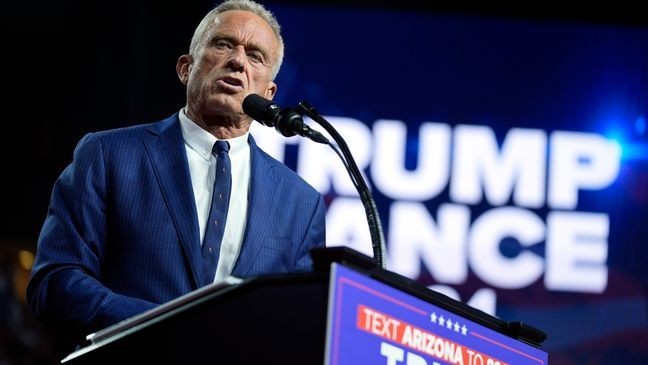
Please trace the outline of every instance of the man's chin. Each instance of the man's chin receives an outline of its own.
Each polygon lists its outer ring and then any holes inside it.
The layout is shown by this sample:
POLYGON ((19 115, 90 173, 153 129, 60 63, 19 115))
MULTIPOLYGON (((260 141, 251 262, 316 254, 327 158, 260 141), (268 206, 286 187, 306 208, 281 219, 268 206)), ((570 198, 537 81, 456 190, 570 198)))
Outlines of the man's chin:
POLYGON ((227 95, 220 95, 210 98, 206 107, 210 114, 214 115, 218 114, 229 115, 239 115, 243 113, 242 106, 242 102, 241 98, 227 95))
POLYGON ((209 105, 224 106, 230 106, 237 105, 239 109, 242 108, 242 102, 244 97, 243 93, 232 94, 220 92, 212 95, 209 100, 209 105))

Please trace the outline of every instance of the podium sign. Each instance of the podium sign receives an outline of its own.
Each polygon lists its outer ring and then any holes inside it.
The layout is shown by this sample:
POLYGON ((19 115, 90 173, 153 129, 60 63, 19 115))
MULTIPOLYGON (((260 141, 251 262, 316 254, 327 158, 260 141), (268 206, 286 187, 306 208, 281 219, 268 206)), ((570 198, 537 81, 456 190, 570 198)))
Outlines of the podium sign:
POLYGON ((251 364, 280 363, 284 365, 324 364, 329 365, 372 365, 376 364, 397 365, 543 365, 547 363, 547 354, 538 349, 546 335, 541 331, 519 322, 509 323, 430 290, 409 279, 377 267, 371 258, 346 249, 328 248, 313 252, 315 271, 248 278, 236 284, 206 286, 88 336, 89 344, 68 355, 61 363, 77 365, 95 365, 127 363, 198 364, 208 362, 223 364, 251 364))
POLYGON ((408 294, 337 263, 333 263, 331 269, 325 356, 325 365, 385 364, 424 365, 460 364, 465 365, 543 365, 548 363, 548 354, 540 349, 491 329, 408 294))

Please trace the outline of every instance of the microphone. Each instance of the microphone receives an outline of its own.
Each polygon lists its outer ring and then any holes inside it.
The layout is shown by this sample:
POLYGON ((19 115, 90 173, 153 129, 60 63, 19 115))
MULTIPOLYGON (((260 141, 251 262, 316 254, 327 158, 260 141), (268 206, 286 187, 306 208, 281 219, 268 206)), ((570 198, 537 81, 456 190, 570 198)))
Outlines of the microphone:
POLYGON ((352 155, 345 141, 330 123, 325 119, 309 104, 304 101, 300 102, 297 108, 281 108, 271 101, 256 94, 250 94, 242 101, 242 107, 244 112, 258 122, 269 127, 274 127, 281 134, 288 137, 298 134, 319 143, 328 144, 342 160, 348 172, 364 206, 371 235, 374 258, 381 268, 385 268, 385 246, 380 219, 374 200, 352 155), (324 128, 334 140, 343 152, 340 152, 335 144, 329 143, 328 139, 320 133, 312 129, 303 122, 302 112, 324 128))
POLYGON ((325 144, 329 143, 328 139, 323 135, 317 131, 311 129, 308 125, 304 123, 301 113, 295 108, 281 108, 276 104, 269 100, 264 98, 257 94, 250 94, 243 100, 242 107, 244 112, 258 122, 269 127, 273 127, 281 134, 286 137, 290 137, 296 135, 304 136, 316 142, 325 144))

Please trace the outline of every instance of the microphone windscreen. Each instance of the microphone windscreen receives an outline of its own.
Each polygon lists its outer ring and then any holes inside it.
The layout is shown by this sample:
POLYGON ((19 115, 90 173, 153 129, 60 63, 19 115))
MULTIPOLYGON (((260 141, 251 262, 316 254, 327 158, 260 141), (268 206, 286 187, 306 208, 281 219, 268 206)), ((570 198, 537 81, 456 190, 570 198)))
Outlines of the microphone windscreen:
POLYGON ((257 94, 250 94, 243 100, 242 107, 244 112, 258 122, 267 126, 274 127, 276 118, 280 111, 280 108, 270 100, 264 98, 257 94))

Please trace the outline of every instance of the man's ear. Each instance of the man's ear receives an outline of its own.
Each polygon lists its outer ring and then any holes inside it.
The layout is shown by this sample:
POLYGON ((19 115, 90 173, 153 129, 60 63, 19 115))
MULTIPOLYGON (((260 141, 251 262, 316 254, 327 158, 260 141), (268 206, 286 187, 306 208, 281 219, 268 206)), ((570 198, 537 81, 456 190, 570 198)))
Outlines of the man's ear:
POLYGON ((186 54, 179 57, 176 64, 176 71, 180 81, 185 85, 187 85, 188 77, 192 67, 193 59, 191 55, 186 54))
POLYGON ((270 81, 264 93, 264 97, 269 100, 273 100, 272 99, 276 93, 277 89, 277 85, 274 82, 270 81))

